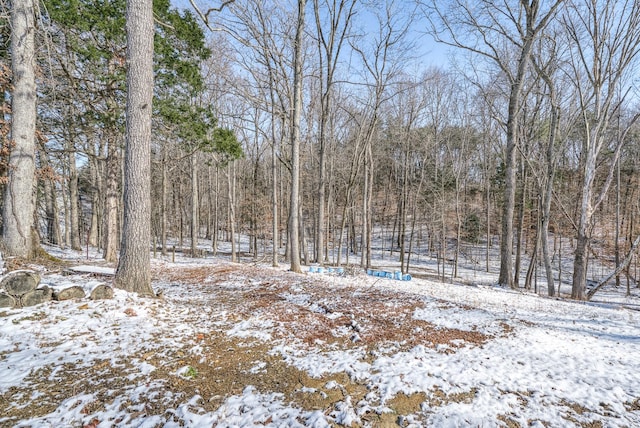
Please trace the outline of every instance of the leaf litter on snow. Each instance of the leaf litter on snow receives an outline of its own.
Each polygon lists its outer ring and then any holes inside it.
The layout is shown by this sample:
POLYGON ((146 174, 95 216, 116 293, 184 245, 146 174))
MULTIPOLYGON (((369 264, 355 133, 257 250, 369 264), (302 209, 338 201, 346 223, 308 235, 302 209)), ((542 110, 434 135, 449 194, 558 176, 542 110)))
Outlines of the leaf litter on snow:
MULTIPOLYGON (((0 392, 0 426, 241 426, 253 424, 268 426, 452 426, 632 426, 640 424, 640 363, 635 360, 640 350, 640 329, 635 312, 615 306, 596 306, 554 300, 485 286, 473 287, 416 280, 409 282, 381 281, 365 276, 300 275, 273 268, 235 264, 210 259, 199 262, 154 262, 154 288, 163 293, 163 299, 143 299, 116 289, 114 300, 52 302, 34 307, 0 313, 0 392)), ((42 280, 54 286, 75 284, 87 287, 92 280, 84 275, 44 275, 42 280)))

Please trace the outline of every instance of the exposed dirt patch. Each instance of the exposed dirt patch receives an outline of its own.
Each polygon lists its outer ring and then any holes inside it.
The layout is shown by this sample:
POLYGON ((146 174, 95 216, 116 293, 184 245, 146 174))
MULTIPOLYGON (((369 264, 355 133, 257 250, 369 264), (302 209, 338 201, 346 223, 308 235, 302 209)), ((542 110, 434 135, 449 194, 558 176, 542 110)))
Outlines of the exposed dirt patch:
MULTIPOLYGON (((187 320, 198 332, 192 337, 177 336, 171 347, 150 346, 172 338, 155 336, 149 342, 149 349, 117 359, 98 360, 90 366, 81 361, 52 367, 42 367, 29 374, 22 386, 12 388, 0 396, 0 405, 9 422, 43 416, 53 411, 65 400, 83 393, 95 394, 92 401, 84 404, 81 413, 88 416, 114 406, 133 416, 163 415, 195 396, 201 396, 198 404, 204 411, 213 412, 230 396, 239 395, 249 384, 261 392, 283 394, 283 401, 309 411, 319 410, 326 414, 348 398, 355 404, 370 392, 365 380, 352 379, 345 373, 329 374, 316 378, 286 363, 279 354, 271 352, 274 343, 294 341, 318 349, 365 349, 364 355, 391 345, 395 349, 409 349, 418 345, 438 349, 444 344, 442 352, 453 353, 463 346, 481 346, 493 338, 478 331, 438 328, 425 321, 414 319, 413 314, 425 304, 423 297, 408 294, 386 292, 371 288, 366 290, 351 287, 319 286, 321 278, 253 266, 225 264, 182 268, 158 267, 154 268, 155 287, 164 290, 165 299, 149 309, 150 314, 160 316, 162 304, 178 305, 186 314, 187 320), (234 325, 253 319, 269 320, 272 326, 261 334, 269 334, 270 340, 253 337, 234 337, 226 334, 234 325), (142 378, 147 385, 131 402, 121 402, 121 391, 132 391, 142 378), (213 318, 218 322, 215 330, 198 329, 199 321, 213 318), (149 373, 139 373, 140 361, 154 367, 149 373), (174 293, 174 287, 189 288, 189 293, 174 293)), ((409 395, 400 394, 382 404, 391 411, 368 411, 362 417, 363 422, 379 427, 402 426, 403 416, 420 413, 424 403, 433 407, 452 402, 470 402, 476 394, 475 390, 454 394, 447 394, 437 390, 409 395)), ((56 348, 62 342, 50 340, 42 342, 42 348, 56 348)), ((127 317, 137 317, 136 310, 128 307, 122 310, 127 317)), ((503 324, 504 334, 510 334, 510 326, 503 324)))
MULTIPOLYGON (((589 414, 598 413, 600 409, 593 411, 577 403, 566 401, 564 400, 560 403, 568 408, 568 412, 562 417, 565 419, 572 422, 578 426, 585 428, 601 428, 605 425, 599 420, 593 420, 589 421, 579 420, 589 416, 589 414)), ((607 410, 605 405, 604 410, 607 410)))

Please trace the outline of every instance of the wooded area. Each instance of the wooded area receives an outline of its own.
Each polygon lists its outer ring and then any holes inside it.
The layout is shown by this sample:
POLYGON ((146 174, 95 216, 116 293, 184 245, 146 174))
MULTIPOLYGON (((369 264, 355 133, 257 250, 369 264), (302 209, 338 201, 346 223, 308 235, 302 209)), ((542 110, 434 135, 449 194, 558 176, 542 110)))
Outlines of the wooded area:
POLYGON ((174 245, 199 258, 204 248, 216 255, 223 240, 230 243, 232 261, 241 256, 291 263, 291 270, 301 271, 301 264, 357 265, 367 269, 381 253, 398 260, 406 274, 418 252, 438 259, 438 275, 456 277, 460 254, 470 247, 485 249, 474 261, 486 271, 500 264, 500 285, 531 288, 536 265, 545 273, 549 296, 557 293, 563 258, 573 258, 572 299, 588 299, 589 266, 594 263, 616 272, 616 283, 635 287, 638 276, 634 242, 639 234, 639 102, 640 0, 401 1, 397 0, 274 1, 240 0, 211 5, 195 2, 181 10, 167 0, 154 0, 152 17, 128 16, 127 9, 140 12, 149 1, 101 0, 17 0, 0 2, 0 83, 3 93, 0 129, 4 253, 32 257, 40 242, 73 248, 100 247, 107 262, 122 261, 126 247, 138 254, 146 247, 165 254, 174 245), (153 18, 154 42, 135 55, 132 34, 153 18), (430 36, 451 48, 452 58, 438 64, 424 47, 430 36), (150 113, 149 142, 128 127, 136 114, 131 108, 150 113), (126 98, 136 83, 153 90, 153 103, 126 98), (132 69, 153 60, 153 78, 136 82, 132 69), (148 192, 128 174, 137 167, 150 183, 148 192), (127 241, 150 217, 149 234, 127 241), (150 209, 144 211, 150 193, 150 209))

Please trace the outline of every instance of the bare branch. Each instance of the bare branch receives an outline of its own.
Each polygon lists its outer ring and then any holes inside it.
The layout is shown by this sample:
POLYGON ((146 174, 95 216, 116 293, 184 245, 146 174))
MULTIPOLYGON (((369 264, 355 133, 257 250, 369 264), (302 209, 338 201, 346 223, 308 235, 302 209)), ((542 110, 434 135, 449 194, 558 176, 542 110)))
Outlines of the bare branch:
POLYGON ((222 12, 224 8, 233 3, 236 0, 227 0, 223 1, 219 7, 210 8, 204 13, 195 2, 194 0, 189 0, 189 2, 208 29, 212 31, 216 31, 210 26, 209 16, 213 13, 218 13, 222 12))

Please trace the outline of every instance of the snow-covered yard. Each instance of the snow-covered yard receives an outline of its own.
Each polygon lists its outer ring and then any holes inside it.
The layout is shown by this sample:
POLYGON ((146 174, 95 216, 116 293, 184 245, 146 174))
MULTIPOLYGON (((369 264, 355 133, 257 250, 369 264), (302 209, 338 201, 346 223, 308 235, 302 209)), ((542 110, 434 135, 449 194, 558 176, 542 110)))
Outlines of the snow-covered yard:
MULTIPOLYGON (((193 262, 183 259, 173 262, 154 260, 154 289, 163 293, 162 299, 142 299, 117 290, 113 300, 51 302, 29 308, 0 310, 0 426, 41 427, 169 427, 252 426, 289 427, 302 426, 567 427, 640 427, 640 316, 638 295, 625 299, 623 290, 606 290, 600 303, 576 303, 482 285, 454 285, 425 280, 397 281, 364 275, 298 274, 259 265, 229 263, 217 258, 193 262)), ((42 282, 56 288, 73 285, 91 286, 97 279, 82 272, 67 274, 44 271, 42 282)))

